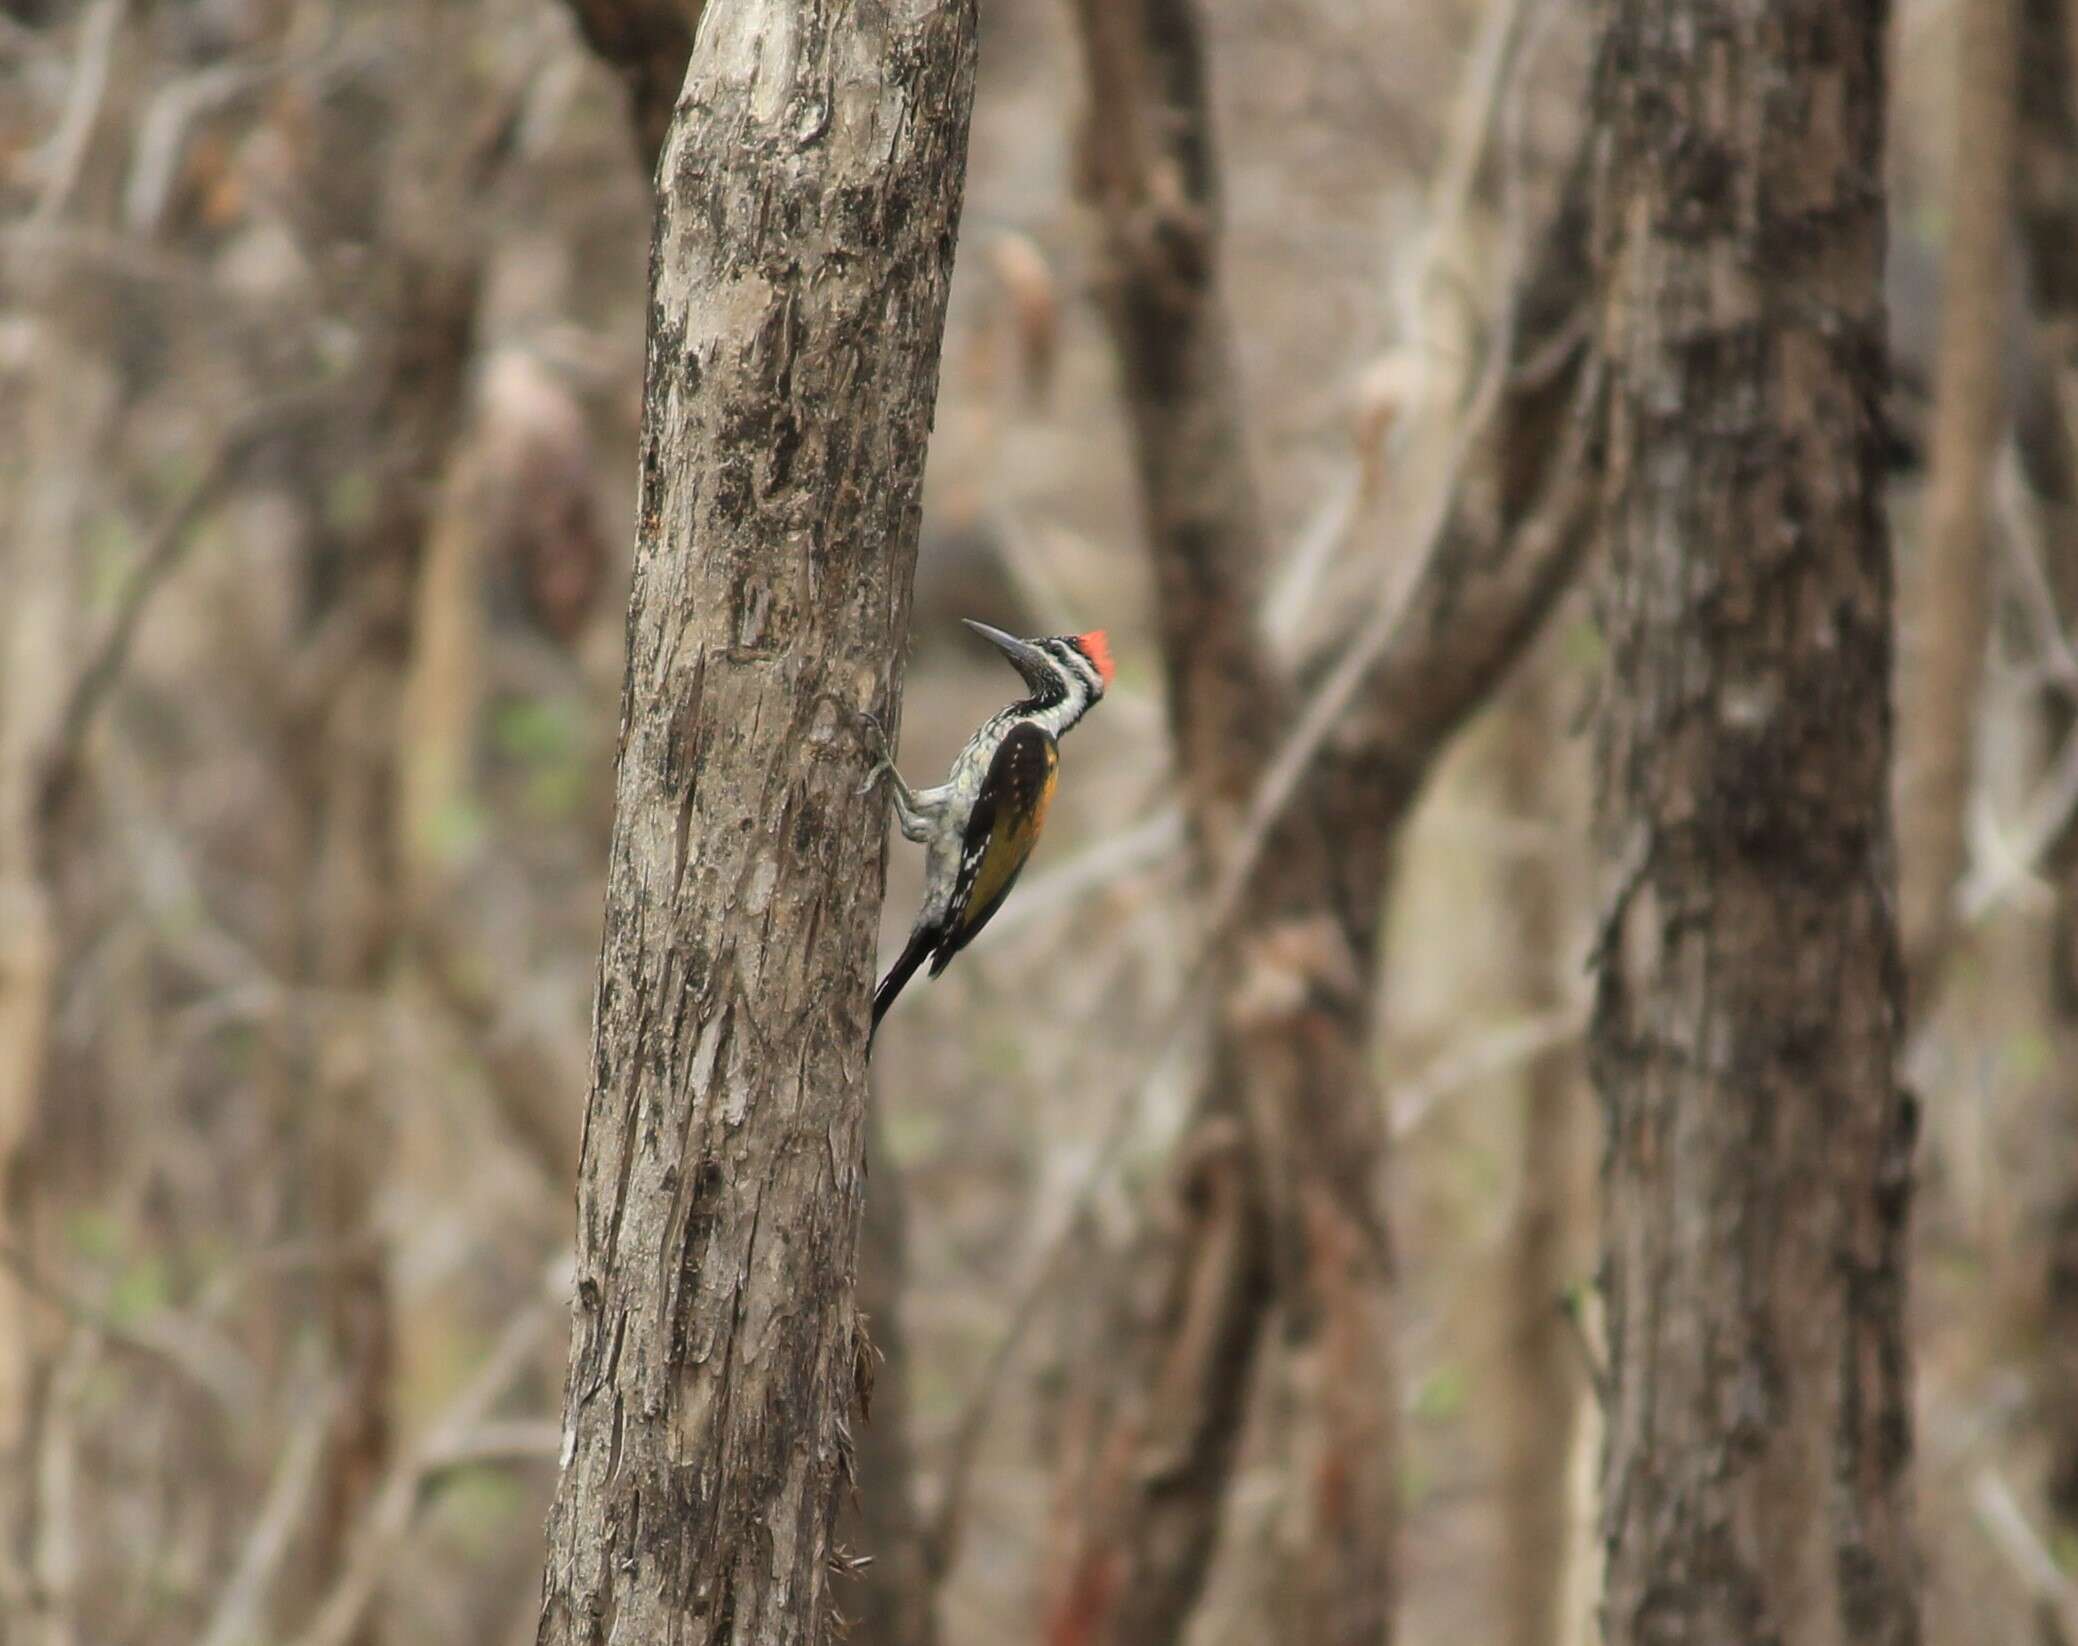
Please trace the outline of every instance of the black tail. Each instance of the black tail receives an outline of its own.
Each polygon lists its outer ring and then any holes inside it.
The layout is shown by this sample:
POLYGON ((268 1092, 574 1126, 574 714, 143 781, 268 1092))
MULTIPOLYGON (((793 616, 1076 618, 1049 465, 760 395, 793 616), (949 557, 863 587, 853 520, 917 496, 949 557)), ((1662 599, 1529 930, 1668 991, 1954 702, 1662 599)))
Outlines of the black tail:
POLYGON ((876 989, 873 1006, 872 1027, 869 1033, 869 1050, 882 1018, 913 975, 929 956, 936 943, 936 933, 920 929, 913 933, 902 954, 876 989))

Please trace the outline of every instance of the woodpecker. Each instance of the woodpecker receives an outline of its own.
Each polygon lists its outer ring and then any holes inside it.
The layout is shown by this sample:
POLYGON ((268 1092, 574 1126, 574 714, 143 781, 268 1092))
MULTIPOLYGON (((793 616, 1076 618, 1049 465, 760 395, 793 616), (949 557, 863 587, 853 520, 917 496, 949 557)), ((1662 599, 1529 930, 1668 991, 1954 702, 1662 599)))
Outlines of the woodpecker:
POLYGON ((1030 695, 997 712, 980 727, 957 756, 944 785, 912 791, 895 768, 883 729, 869 717, 865 724, 877 743, 877 760, 863 787, 869 790, 884 776, 889 780, 898 825, 906 839, 927 846, 923 905, 905 949, 875 992, 872 1031, 925 959, 934 978, 984 927, 1012 889, 1039 836, 1056 786, 1059 739, 1103 696, 1115 673, 1104 631, 1023 640, 969 619, 968 627, 999 648, 1024 679, 1030 695))

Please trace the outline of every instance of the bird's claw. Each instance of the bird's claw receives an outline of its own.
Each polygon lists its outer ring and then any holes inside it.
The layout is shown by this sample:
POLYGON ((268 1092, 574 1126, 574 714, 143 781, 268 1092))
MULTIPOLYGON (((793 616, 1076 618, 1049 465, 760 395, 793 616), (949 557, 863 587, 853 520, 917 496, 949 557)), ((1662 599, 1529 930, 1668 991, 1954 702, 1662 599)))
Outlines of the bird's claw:
POLYGON ((884 727, 878 718, 869 711, 857 711, 857 719, 868 740, 869 750, 876 755, 876 764, 861 789, 862 793, 874 786, 883 771, 893 766, 892 749, 884 727))

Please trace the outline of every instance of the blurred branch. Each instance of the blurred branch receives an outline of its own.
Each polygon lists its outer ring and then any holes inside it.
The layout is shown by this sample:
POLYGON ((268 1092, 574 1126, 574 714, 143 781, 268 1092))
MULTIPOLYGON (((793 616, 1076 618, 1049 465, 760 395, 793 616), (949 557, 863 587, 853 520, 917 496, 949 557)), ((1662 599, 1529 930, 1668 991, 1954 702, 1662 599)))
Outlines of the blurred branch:
POLYGON ((24 1251, 10 1243, 0 1243, 0 1267, 12 1273, 23 1287, 108 1346, 150 1360, 178 1374, 227 1414, 234 1417, 248 1409, 261 1384, 253 1366, 231 1341, 170 1310, 160 1310, 136 1323, 125 1322, 40 1270, 24 1251))
POLYGON ((1443 1101, 1466 1088, 1515 1071, 1553 1051, 1578 1045, 1588 1022, 1588 1010, 1583 1003, 1513 1021, 1470 1038, 1468 1043, 1438 1055, 1417 1075, 1393 1087, 1389 1107, 1394 1138, 1403 1138, 1419 1128, 1443 1101))
POLYGON ((470 1041, 488 1071, 490 1093, 510 1132, 550 1185, 565 1186, 576 1164, 582 1112, 572 1098, 583 1071, 564 1068, 548 1045, 505 1022, 505 989, 464 951, 449 909, 421 906, 407 914, 407 935, 436 1001, 470 1041))
POLYGON ((469 1381, 410 1452, 392 1466, 355 1531, 344 1568, 309 1623, 293 1639, 293 1646, 345 1646, 358 1630, 366 1610, 426 1500, 424 1488, 430 1480, 467 1462, 474 1437, 480 1437, 491 1411, 526 1369, 562 1310, 548 1300, 536 1300, 514 1317, 469 1381))
POLYGON ((199 1646, 237 1646, 264 1637, 261 1608, 310 1506, 329 1431, 342 1395, 341 1387, 333 1382, 303 1402, 300 1418, 280 1453, 273 1476, 233 1572, 199 1638, 199 1646))
POLYGON ((79 179, 108 89, 110 65, 128 0, 98 0, 85 12, 80 30, 79 47, 62 115, 39 160, 44 173, 43 186, 28 218, 32 227, 51 224, 63 211, 79 179))
POLYGON ((2027 1518, 2009 1484, 1995 1470, 1985 1469, 1976 1476, 1970 1495, 1978 1523, 1993 1546, 2019 1578, 2034 1608, 2045 1646, 2069 1646, 2078 1640, 2078 1594, 2038 1532, 2027 1518))
POLYGON ((1957 889, 1968 866, 1966 823, 1973 776, 1976 720, 1990 611, 1987 543, 1991 526, 1991 485, 2004 414, 2000 367, 2006 322, 2015 124, 2013 86, 2016 0, 1961 0, 1931 465, 1916 621, 1918 654, 1901 673, 1900 754, 1900 919, 1912 1013, 1925 1017, 1956 927, 1957 889))
POLYGON ((57 815, 76 775, 93 723, 127 668, 142 621, 155 595, 185 558, 194 541, 193 528, 209 513, 254 457, 276 439, 296 432, 310 415, 333 402, 342 391, 334 384, 271 395, 237 416, 204 463, 201 473, 161 522, 117 598, 115 617, 101 642, 75 682, 60 719, 43 782, 41 804, 46 818, 57 815))
POLYGON ((639 151, 648 172, 654 173, 676 100, 685 78, 704 0, 565 0, 591 50, 619 75, 628 92, 630 116, 639 151))
MULTIPOLYGON (((1505 263, 1503 318, 1475 393, 1432 395, 1444 460, 1424 464, 1417 527, 1377 600, 1302 700, 1263 643, 1255 618, 1267 541, 1248 471, 1242 401, 1217 284, 1217 184, 1195 16, 1183 0, 1121 6, 1083 0, 1076 10, 1091 93, 1085 188, 1101 211, 1106 261, 1100 287, 1123 374, 1157 579, 1179 771, 1210 904, 1185 994, 1210 977, 1220 998, 1213 1078, 1177 1159, 1213 1158, 1197 1146, 1241 1119, 1250 1133, 1235 1198, 1211 1197, 1233 1215, 1185 1215, 1159 1258, 1161 1310, 1130 1354, 1097 1441, 1066 1570, 1056 1589, 1055 1626, 1088 1640, 1172 1640, 1193 1608, 1216 1531, 1255 1352, 1273 1302, 1285 1314, 1288 1359, 1301 1383, 1287 1546, 1301 1552, 1283 1582, 1297 1631, 1315 1639, 1372 1638, 1390 1628, 1393 1481, 1387 1256, 1375 1185, 1381 1148, 1362 1060, 1390 841, 1448 736, 1505 675, 1580 562, 1587 542, 1583 485, 1598 385, 1579 318, 1588 268, 1584 153, 1537 258, 1520 282, 1505 263), (1331 1368, 1352 1354, 1370 1368, 1360 1387, 1331 1368)), ((1482 174, 1507 65, 1521 58, 1520 20, 1504 2, 1468 94, 1454 179, 1482 174)), ((1455 244, 1457 228, 1439 221, 1436 245, 1455 244)), ((1343 530, 1332 510, 1317 535, 1343 530)), ((1462 206, 1469 184, 1441 192, 1462 206)))

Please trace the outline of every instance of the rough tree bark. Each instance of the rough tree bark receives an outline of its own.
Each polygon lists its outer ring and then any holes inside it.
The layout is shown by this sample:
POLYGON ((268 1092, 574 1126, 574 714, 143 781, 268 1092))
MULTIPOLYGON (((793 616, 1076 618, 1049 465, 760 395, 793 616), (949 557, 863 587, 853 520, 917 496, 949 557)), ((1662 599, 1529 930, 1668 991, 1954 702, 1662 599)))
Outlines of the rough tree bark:
POLYGON ((1958 8, 1959 35, 1929 479, 1902 681, 1899 794, 1901 895, 1900 920, 1916 1018, 1923 1019, 1955 926, 1956 891, 1967 864, 1966 832, 1978 706, 1990 609, 1988 550, 1991 534, 1991 480, 2005 425, 2001 374, 2008 316, 2014 117, 2015 0, 1968 0, 1958 8))
MULTIPOLYGON (((1219 957, 1213 1070, 1172 1172, 1177 1214, 1134 1267, 1145 1270, 1144 1299, 1070 1495, 1076 1506, 1046 1625, 1052 1642, 1163 1642, 1180 1638, 1204 1582, 1238 1441, 1253 1367, 1275 1310, 1298 1397, 1281 1583, 1287 1639, 1374 1642, 1390 1635, 1395 1491, 1388 1240, 1377 1185, 1384 1143, 1363 1062, 1389 844, 1443 743, 1517 657, 1580 556, 1579 510, 1563 500, 1561 420, 1584 384, 1581 349, 1563 346, 1585 277, 1580 213, 1567 212, 1529 274, 1512 385, 1471 466, 1477 471, 1410 606, 1401 641, 1371 672, 1359 707, 1316 761, 1263 851, 1219 957), (1542 512, 1553 529, 1518 534, 1522 521, 1542 512)), ((1201 879, 1218 883, 1251 799, 1292 723, 1298 698, 1254 627, 1268 544, 1253 486, 1218 264, 1218 190, 1200 26, 1190 0, 1077 1, 1077 20, 1092 104, 1082 183, 1102 223, 1101 297, 1120 363, 1158 589, 1171 718, 1201 879)))
POLYGON ((1914 1111, 1893 1067, 1903 1006, 1889 806, 1892 577, 1882 499, 1884 6, 1821 0, 1606 0, 1596 74, 1602 346, 1610 379, 1602 483, 1607 654, 1597 741, 1597 849, 1607 895, 1590 1054, 1606 1114, 1604 1265, 1611 1362, 1604 1471, 1604 1636, 1610 1643, 1907 1643, 1920 1635, 1906 1491, 1912 1442, 1903 1305, 1914 1111))
POLYGON ((867 993, 882 885, 883 805, 857 792, 867 764, 855 717, 895 698, 973 92, 973 0, 831 9, 794 0, 719 0, 708 9, 660 166, 637 544, 616 813, 578 1207, 578 1272, 561 1478, 550 1520, 540 1637, 545 1646, 616 1639, 818 1643, 835 1623, 833 1518, 852 1457, 850 1431, 871 1357, 852 1298, 862 1201, 867 993))
MULTIPOLYGON (((2066 637, 2078 626, 2078 425, 2078 266, 2070 252, 2078 242, 2078 110, 2072 98, 2073 33, 2067 0, 2023 0, 2022 26, 2015 36, 2019 124, 2015 188, 2019 251, 2026 276, 2033 331, 2027 389, 2017 410, 2016 434, 2023 470, 2041 508, 2049 579, 2066 637)), ((2046 858, 2055 893, 2049 955, 2049 997, 2059 1049, 2049 1122, 2052 1145, 2043 1155, 2052 1165, 2043 1243, 2042 1362, 2036 1380, 2049 1453, 2046 1492, 2051 1512, 2066 1531, 2078 1531, 2078 1086, 2071 1071, 2078 1068, 2078 829, 2067 825, 2046 858)), ((2059 750, 2078 727, 2078 681, 2060 677, 2044 686, 2043 720, 2048 749, 2059 750)))
MULTIPOLYGON (((860 1295, 876 1352, 874 1412, 860 1439, 854 1513, 840 1523, 840 1534, 871 1566, 846 1638, 856 1646, 930 1646, 936 1635, 935 1583, 916 1506, 914 1456, 910 1438, 906 1341, 897 1318, 905 1270, 907 1212, 904 1183, 891 1158, 878 1146, 880 1094, 869 1090, 868 1158, 873 1161, 872 1189, 862 1236, 860 1295)), ((618 70, 629 89, 629 117, 643 163, 654 173, 702 9, 702 0, 568 0, 592 49, 618 70)))

